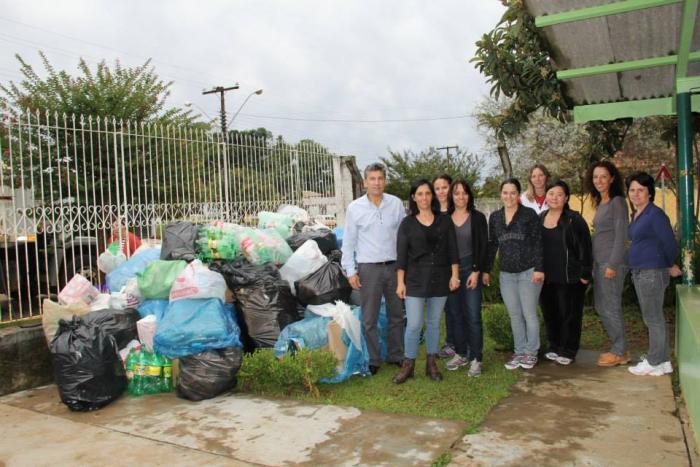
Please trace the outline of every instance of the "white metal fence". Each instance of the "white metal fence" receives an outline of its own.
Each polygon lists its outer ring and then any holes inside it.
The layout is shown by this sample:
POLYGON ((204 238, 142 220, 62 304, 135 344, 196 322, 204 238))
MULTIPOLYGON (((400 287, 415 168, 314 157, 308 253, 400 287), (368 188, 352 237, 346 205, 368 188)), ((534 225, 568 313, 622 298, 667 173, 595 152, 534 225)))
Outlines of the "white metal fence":
POLYGON ((227 144, 223 144, 222 135, 197 126, 168 126, 155 123, 140 123, 104 118, 37 113, 0 114, 0 321, 24 319, 40 314, 40 299, 54 293, 78 271, 97 283, 103 279, 96 266, 96 258, 110 239, 112 222, 118 218, 140 237, 156 237, 160 226, 173 220, 204 222, 218 219, 241 223, 254 223, 259 210, 275 210, 282 204, 296 204, 305 208, 313 215, 332 222, 344 208, 339 188, 340 159, 315 143, 288 144, 281 140, 264 139, 238 133, 231 134, 227 144))

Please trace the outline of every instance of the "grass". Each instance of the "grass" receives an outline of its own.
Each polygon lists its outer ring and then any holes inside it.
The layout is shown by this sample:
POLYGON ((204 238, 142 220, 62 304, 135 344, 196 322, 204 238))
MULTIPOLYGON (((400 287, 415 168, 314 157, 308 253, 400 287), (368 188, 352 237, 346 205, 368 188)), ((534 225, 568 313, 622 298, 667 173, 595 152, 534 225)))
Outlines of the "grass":
POLYGON ((500 400, 509 395, 511 386, 517 381, 520 371, 510 372, 502 366, 509 354, 495 351, 493 341, 485 335, 484 363, 482 376, 468 379, 465 368, 455 372, 444 370, 445 360, 441 360, 439 364, 444 377, 443 381, 435 382, 425 377, 425 350, 423 344, 416 365, 415 377, 401 385, 394 385, 391 380, 399 368, 393 365, 384 364, 376 376, 368 377, 354 376, 342 384, 324 384, 319 386, 320 396, 316 398, 303 394, 286 395, 280 390, 270 389, 257 393, 273 397, 290 397, 300 400, 355 407, 359 409, 456 420, 466 423, 466 432, 473 432, 488 413, 500 400))
MULTIPOLYGON (((623 308, 625 321, 625 335, 627 339, 629 349, 635 353, 646 352, 648 348, 648 331, 643 321, 640 309, 637 305, 628 305, 623 308)), ((581 348, 593 350, 606 351, 609 349, 609 342, 601 321, 593 308, 585 308, 582 327, 581 348)), ((675 309, 671 306, 664 309, 669 330, 669 341, 674 343, 675 319, 675 309)))

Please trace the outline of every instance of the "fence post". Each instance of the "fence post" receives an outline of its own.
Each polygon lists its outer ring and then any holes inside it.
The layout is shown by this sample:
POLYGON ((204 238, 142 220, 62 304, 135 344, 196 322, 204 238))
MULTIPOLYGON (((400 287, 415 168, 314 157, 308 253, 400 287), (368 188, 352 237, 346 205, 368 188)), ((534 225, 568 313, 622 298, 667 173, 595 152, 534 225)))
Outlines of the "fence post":
POLYGON ((355 159, 353 156, 339 156, 333 158, 333 168, 335 199, 336 219, 337 225, 344 226, 346 208, 355 198, 355 185, 359 176, 359 171, 356 166, 355 159))

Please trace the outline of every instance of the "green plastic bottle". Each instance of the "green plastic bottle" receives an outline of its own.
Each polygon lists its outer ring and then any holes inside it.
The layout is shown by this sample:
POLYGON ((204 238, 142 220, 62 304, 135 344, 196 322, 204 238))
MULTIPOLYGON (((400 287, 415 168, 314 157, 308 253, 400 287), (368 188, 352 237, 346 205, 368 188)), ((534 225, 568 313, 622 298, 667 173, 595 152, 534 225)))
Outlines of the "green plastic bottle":
POLYGON ((161 389, 162 392, 171 392, 173 387, 172 368, 172 360, 164 356, 161 356, 162 366, 161 389))
POLYGON ((140 396, 144 394, 144 383, 145 367, 143 363, 143 356, 144 352, 142 351, 140 345, 132 349, 126 363, 127 371, 128 374, 128 368, 131 367, 132 377, 129 381, 128 390, 129 394, 135 396, 140 396))
POLYGON ((145 367, 144 390, 145 394, 155 394, 160 392, 162 366, 161 365, 160 359, 156 354, 146 351, 145 367))

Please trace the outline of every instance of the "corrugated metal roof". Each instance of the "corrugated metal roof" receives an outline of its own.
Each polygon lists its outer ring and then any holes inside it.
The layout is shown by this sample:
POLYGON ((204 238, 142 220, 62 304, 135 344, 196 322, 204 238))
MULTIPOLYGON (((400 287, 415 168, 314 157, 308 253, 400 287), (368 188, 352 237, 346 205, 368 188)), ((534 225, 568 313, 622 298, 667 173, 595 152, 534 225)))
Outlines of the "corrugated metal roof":
MULTIPOLYGON (((552 48, 552 54, 556 67, 561 70, 593 66, 676 54, 678 50, 683 3, 668 5, 602 17, 554 25, 540 28, 552 48)), ((662 66, 653 68, 564 80, 565 92, 576 105, 590 104, 673 96, 676 66, 662 66)), ((525 6, 533 16, 558 13, 616 2, 612 0, 525 0, 525 6)), ((700 49, 700 31, 695 29, 690 51, 700 49)), ((700 76, 700 63, 690 63, 687 76, 700 76)))

